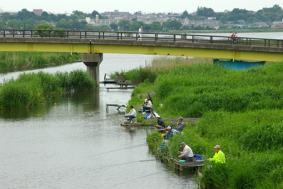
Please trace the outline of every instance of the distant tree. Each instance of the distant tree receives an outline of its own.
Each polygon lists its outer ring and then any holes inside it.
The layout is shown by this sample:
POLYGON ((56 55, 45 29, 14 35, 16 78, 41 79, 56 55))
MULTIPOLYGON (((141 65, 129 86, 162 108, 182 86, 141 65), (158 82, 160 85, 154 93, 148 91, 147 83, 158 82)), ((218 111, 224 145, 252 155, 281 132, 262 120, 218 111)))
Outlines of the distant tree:
POLYGON ((130 21, 126 20, 120 20, 118 23, 118 29, 121 30, 125 31, 129 31, 130 27, 130 21))
POLYGON ((166 30, 178 30, 180 29, 182 25, 179 21, 175 20, 167 20, 167 21, 163 23, 163 28, 166 30))
POLYGON ((37 25, 36 26, 37 34, 41 37, 46 37, 51 36, 51 34, 50 30, 53 30, 54 28, 53 26, 47 23, 41 23, 37 25))
POLYGON ((198 16, 207 17, 215 17, 216 15, 216 14, 212 8, 200 7, 197 9, 196 15, 198 16))
POLYGON ((147 27, 144 28, 145 30, 158 32, 162 31, 162 26, 160 22, 154 22, 148 25, 148 30, 147 27))
POLYGON ((144 23, 140 21, 135 21, 137 20, 130 22, 130 25, 129 30, 132 31, 138 31, 138 29, 142 26, 144 26, 144 23))
POLYGON ((110 26, 111 30, 116 31, 118 30, 118 24, 114 23, 111 23, 110 26))
POLYGON ((84 18, 88 15, 87 14, 81 11, 76 10, 74 11, 73 11, 70 17, 74 19, 86 19, 84 18))
POLYGON ((36 15, 32 12, 31 12, 26 9, 23 9, 16 14, 17 19, 23 20, 28 19, 32 19, 30 18, 35 19, 36 15))
POLYGON ((264 8, 256 12, 256 14, 255 14, 257 19, 262 21, 271 23, 272 22, 277 21, 281 21, 283 17, 283 12, 282 8, 278 5, 274 5, 273 7, 269 8, 264 8))

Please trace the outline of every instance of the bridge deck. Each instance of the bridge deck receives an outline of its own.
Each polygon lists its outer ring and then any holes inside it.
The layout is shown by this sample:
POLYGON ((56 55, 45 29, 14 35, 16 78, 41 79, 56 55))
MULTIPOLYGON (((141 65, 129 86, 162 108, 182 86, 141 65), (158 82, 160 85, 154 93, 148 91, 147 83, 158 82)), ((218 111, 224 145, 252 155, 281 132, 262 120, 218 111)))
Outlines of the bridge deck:
POLYGON ((197 35, 158 33, 144 33, 140 34, 136 32, 110 32, 88 31, 73 31, 39 30, 0 30, 0 51, 16 51, 61 52, 94 53, 117 53, 165 55, 190 56, 202 57, 219 58, 250 60, 259 60, 274 61, 283 60, 283 40, 256 38, 247 38, 239 37, 233 40, 229 37, 225 36, 197 35))

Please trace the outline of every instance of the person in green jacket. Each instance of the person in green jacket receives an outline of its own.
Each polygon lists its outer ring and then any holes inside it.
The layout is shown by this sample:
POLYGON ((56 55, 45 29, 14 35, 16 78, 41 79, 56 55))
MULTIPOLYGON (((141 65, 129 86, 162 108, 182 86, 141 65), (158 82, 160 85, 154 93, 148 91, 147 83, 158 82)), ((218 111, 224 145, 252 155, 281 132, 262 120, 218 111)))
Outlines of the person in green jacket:
POLYGON ((216 163, 225 164, 226 160, 225 159, 225 155, 222 151, 220 145, 215 145, 214 149, 215 153, 213 157, 208 159, 210 160, 209 161, 216 163))

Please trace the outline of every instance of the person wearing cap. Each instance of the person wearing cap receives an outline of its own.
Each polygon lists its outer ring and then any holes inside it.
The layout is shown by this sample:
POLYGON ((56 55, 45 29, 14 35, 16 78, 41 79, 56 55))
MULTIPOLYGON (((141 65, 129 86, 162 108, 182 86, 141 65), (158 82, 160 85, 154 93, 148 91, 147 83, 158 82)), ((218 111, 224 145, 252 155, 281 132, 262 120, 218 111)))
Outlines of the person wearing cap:
POLYGON ((166 130, 166 135, 165 133, 164 139, 168 140, 174 136, 176 134, 180 132, 178 131, 177 130, 172 128, 171 126, 167 126, 165 130, 166 130))
POLYGON ((177 157, 180 158, 181 160, 185 160, 186 162, 190 162, 194 160, 194 155, 192 149, 184 142, 182 142, 181 145, 181 150, 183 151, 181 151, 179 156, 177 157))
POLYGON ((131 120, 132 122, 135 117, 136 119, 136 112, 135 108, 131 105, 130 107, 131 109, 129 113, 124 116, 128 118, 126 119, 131 122, 131 120))
POLYGON ((185 124, 183 118, 184 117, 180 117, 177 122, 177 125, 176 130, 179 130, 177 131, 182 132, 185 126, 185 124))
POLYGON ((225 156, 225 155, 222 151, 220 145, 215 145, 214 149, 215 153, 213 157, 208 159, 210 160, 209 161, 216 163, 225 164, 226 161, 225 156))

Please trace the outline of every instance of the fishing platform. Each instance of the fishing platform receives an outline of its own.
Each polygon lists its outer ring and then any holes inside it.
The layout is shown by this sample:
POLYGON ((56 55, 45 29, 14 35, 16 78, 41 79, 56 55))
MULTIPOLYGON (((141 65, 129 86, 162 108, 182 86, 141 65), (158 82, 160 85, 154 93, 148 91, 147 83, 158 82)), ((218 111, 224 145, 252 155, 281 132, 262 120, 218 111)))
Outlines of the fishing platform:
POLYGON ((204 160, 195 160, 191 162, 188 162, 182 163, 178 160, 174 160, 175 168, 176 171, 180 174, 181 174, 185 171, 183 170, 193 170, 193 171, 197 170, 202 167, 204 166, 204 160))

